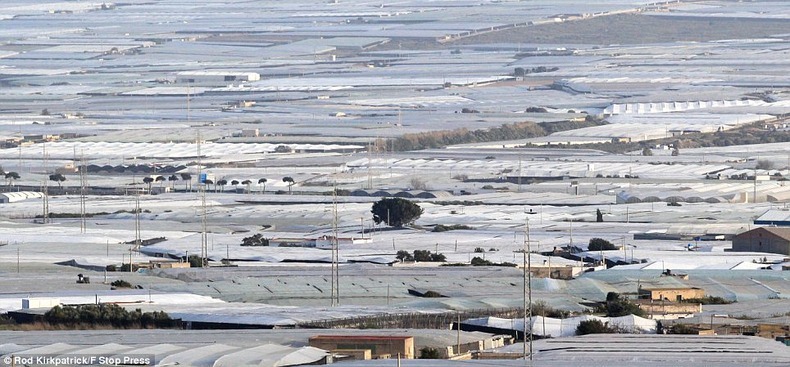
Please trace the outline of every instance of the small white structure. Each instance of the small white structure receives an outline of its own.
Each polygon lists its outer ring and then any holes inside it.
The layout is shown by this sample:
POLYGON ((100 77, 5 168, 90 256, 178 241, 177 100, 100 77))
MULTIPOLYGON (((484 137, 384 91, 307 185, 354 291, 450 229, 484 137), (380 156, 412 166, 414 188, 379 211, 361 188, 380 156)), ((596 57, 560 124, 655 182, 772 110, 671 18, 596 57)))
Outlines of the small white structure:
MULTIPOLYGON (((338 245, 352 245, 367 244, 372 243, 372 238, 344 238, 340 237, 337 239, 338 245)), ((332 247, 333 237, 329 236, 323 236, 315 240, 316 248, 323 249, 331 249, 332 247)))
POLYGON ((24 309, 47 308, 51 308, 60 305, 60 298, 23 298, 22 301, 22 308, 24 309))
POLYGON ((229 84, 252 82, 260 80, 260 74, 253 72, 221 71, 199 70, 201 71, 185 71, 177 73, 176 79, 176 83, 198 85, 214 85, 225 86, 229 84))
POLYGON ((43 197, 43 193, 39 192, 23 191, 18 192, 9 192, 0 194, 0 204, 17 202, 32 199, 39 199, 43 197))

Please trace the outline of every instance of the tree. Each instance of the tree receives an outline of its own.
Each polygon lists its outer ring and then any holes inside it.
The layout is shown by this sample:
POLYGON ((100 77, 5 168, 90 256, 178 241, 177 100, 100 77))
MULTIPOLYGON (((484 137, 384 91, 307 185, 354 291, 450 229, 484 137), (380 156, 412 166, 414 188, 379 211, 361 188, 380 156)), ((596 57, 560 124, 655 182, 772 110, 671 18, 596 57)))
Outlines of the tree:
POLYGON ((157 176, 154 181, 160 183, 160 188, 162 184, 162 183, 166 181, 166 178, 163 176, 157 176))
POLYGON ((629 315, 634 315, 642 317, 646 316, 645 310, 640 309, 638 305, 633 303, 628 299, 615 292, 609 292, 607 295, 607 299, 605 307, 607 317, 617 317, 629 315))
POLYGON ((265 178, 260 178, 258 181, 258 185, 259 185, 263 184, 263 188, 262 193, 265 194, 265 190, 266 182, 269 181, 265 178))
POLYGON ((774 166, 773 162, 769 160, 761 159, 759 160, 758 160, 755 168, 757 169, 768 170, 772 169, 774 166))
POLYGON ((214 181, 210 179, 206 179, 204 182, 206 186, 210 188, 210 185, 214 184, 214 181))
POLYGON ((171 183, 171 189, 175 190, 175 182, 179 180, 178 176, 174 174, 173 174, 168 177, 168 181, 172 182, 171 183))
POLYGON ((390 226, 401 228, 405 225, 411 224, 423 214, 423 210, 420 206, 413 202, 402 198, 384 198, 373 204, 372 209, 373 219, 376 224, 383 222, 390 226))
POLYGON ((598 251, 615 250, 618 248, 610 242, 606 240, 599 238, 590 238, 588 245, 588 251, 598 251))
POLYGON ((224 192, 224 188, 226 184, 227 186, 228 181, 224 179, 221 179, 217 181, 217 186, 221 187, 219 188, 221 189, 219 190, 224 192))
POLYGON ((240 183, 239 182, 238 180, 233 180, 229 183, 231 183, 231 185, 236 186, 240 183))
POLYGON ((292 177, 286 176, 287 177, 283 177, 282 181, 288 184, 289 196, 291 193, 291 188, 295 183, 294 179, 292 177))
POLYGON ((189 185, 189 189, 191 190, 191 181, 192 177, 191 174, 187 173, 181 173, 180 176, 181 176, 181 180, 185 181, 185 190, 189 190, 187 189, 187 185, 189 185))
POLYGON ((596 222, 603 222, 603 215, 600 209, 596 209, 596 222))
POLYGON ((653 156, 653 152, 652 151, 649 147, 644 147, 642 151, 642 156, 653 156))
POLYGON ((63 175, 59 173, 55 174, 53 174, 49 175, 49 180, 53 181, 57 183, 59 188, 61 187, 61 183, 65 181, 66 181, 66 177, 63 175))
POLYGON ((407 251, 403 250, 399 250, 396 254, 396 259, 402 262, 407 261, 414 261, 414 259, 412 255, 407 251))
POLYGON ((6 172, 5 175, 4 175, 8 185, 11 186, 15 180, 17 180, 21 178, 19 174, 16 172, 12 171, 10 172, 6 172))
POLYGON ((151 192, 151 188, 153 181, 154 183, 154 178, 148 176, 144 178, 143 177, 143 182, 147 184, 148 186, 148 191, 149 193, 151 192))
POLYGON ((243 181, 240 183, 246 186, 247 193, 250 193, 250 189, 252 181, 248 179, 243 181))

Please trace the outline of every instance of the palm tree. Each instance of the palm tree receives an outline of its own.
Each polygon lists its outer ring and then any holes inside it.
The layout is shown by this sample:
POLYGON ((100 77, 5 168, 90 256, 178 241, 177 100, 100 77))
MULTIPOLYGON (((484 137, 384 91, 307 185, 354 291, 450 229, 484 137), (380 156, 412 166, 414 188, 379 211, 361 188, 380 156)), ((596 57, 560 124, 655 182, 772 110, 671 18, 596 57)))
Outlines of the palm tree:
POLYGON ((175 190, 175 182, 179 180, 178 176, 174 174, 173 174, 168 177, 168 181, 172 182, 171 183, 171 189, 175 190))
POLYGON ((49 180, 54 181, 58 184, 59 188, 61 188, 61 182, 64 182, 66 179, 67 178, 63 175, 59 173, 55 174, 53 174, 49 175, 49 180))
POLYGON ((16 180, 20 179, 20 175, 16 172, 10 171, 12 172, 6 172, 5 175, 5 179, 6 179, 9 186, 11 186, 12 185, 14 180, 16 180))
POLYGON ((261 178, 258 180, 258 184, 260 185, 263 184, 263 188, 262 193, 266 194, 265 193, 265 188, 267 180, 266 178, 261 178))
POLYGON ((288 176, 284 177, 283 177, 282 181, 288 184, 289 196, 291 193, 291 188, 292 186, 295 182, 293 178, 288 176))
POLYGON ((143 182, 147 184, 148 186, 148 192, 151 193, 151 188, 153 181, 154 183, 154 178, 153 178, 149 176, 145 176, 147 177, 143 178, 143 182))
POLYGON ((210 187, 210 185, 214 184, 213 180, 209 179, 205 179, 204 182, 207 187, 210 187))
POLYGON ((220 186, 222 192, 224 192, 224 186, 227 185, 228 181, 224 179, 221 179, 217 181, 217 185, 220 186))
POLYGON ((160 188, 162 185, 162 183, 166 181, 166 178, 163 176, 157 176, 154 181, 160 183, 160 188))
POLYGON ((241 184, 245 185, 247 188, 247 192, 249 195, 250 191, 250 188, 252 181, 248 179, 241 182, 241 184))
POLYGON ((187 173, 181 173, 180 176, 181 176, 181 180, 185 181, 185 190, 187 190, 187 184, 189 184, 189 188, 191 191, 191 181, 192 177, 191 174, 187 173))

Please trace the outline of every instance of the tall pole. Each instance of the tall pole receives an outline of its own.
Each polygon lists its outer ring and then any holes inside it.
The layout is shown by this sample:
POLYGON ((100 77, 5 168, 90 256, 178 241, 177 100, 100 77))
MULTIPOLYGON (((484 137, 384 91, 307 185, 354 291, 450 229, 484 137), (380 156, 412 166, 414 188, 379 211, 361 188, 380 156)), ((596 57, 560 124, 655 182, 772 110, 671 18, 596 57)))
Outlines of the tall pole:
MULTIPOLYGON (((531 323, 533 317, 532 310, 532 293, 531 280, 532 276, 531 271, 531 252, 530 235, 529 222, 527 217, 526 226, 526 242, 527 264, 527 269, 526 276, 527 274, 528 296, 528 307, 527 309, 530 322, 531 323)), ((529 358, 530 364, 533 359, 533 331, 530 325, 529 340, 529 358)))
POLYGON ((332 229, 333 233, 332 238, 332 255, 331 278, 332 283, 331 300, 331 306, 335 307, 339 305, 339 254, 338 231, 338 220, 337 199, 336 195, 337 191, 336 186, 333 190, 333 214, 332 229))
POLYGON ((45 175, 43 183, 43 194, 42 198, 43 208, 42 223, 49 223, 49 207, 48 184, 48 179, 47 175, 48 171, 47 164, 48 166, 48 155, 46 151, 46 142, 42 143, 43 158, 43 162, 45 175))
POLYGON ((196 145, 198 160, 197 159, 198 185, 201 204, 201 267, 206 267, 208 263, 207 254, 208 250, 207 231, 207 218, 206 197, 205 182, 200 182, 202 174, 202 164, 201 141, 200 130, 197 133, 196 145))
POLYGON ((81 154, 80 164, 78 168, 79 169, 80 183, 80 203, 81 233, 86 233, 86 202, 87 180, 87 167, 84 155, 84 151, 81 154))
POLYGON ((141 244, 141 236, 140 217, 141 213, 140 202, 139 192, 140 191, 136 190, 135 199, 135 233, 134 250, 139 251, 141 244))

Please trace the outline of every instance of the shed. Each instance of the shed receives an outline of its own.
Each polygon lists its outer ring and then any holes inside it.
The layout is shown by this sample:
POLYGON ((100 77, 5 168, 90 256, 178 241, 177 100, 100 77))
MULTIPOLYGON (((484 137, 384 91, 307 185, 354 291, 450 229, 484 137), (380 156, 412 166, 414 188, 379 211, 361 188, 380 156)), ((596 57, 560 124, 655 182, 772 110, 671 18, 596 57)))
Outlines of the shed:
POLYGON ((732 250, 739 252, 759 252, 774 253, 786 255, 790 255, 790 228, 772 227, 760 227, 744 232, 735 236, 732 241, 732 250))

